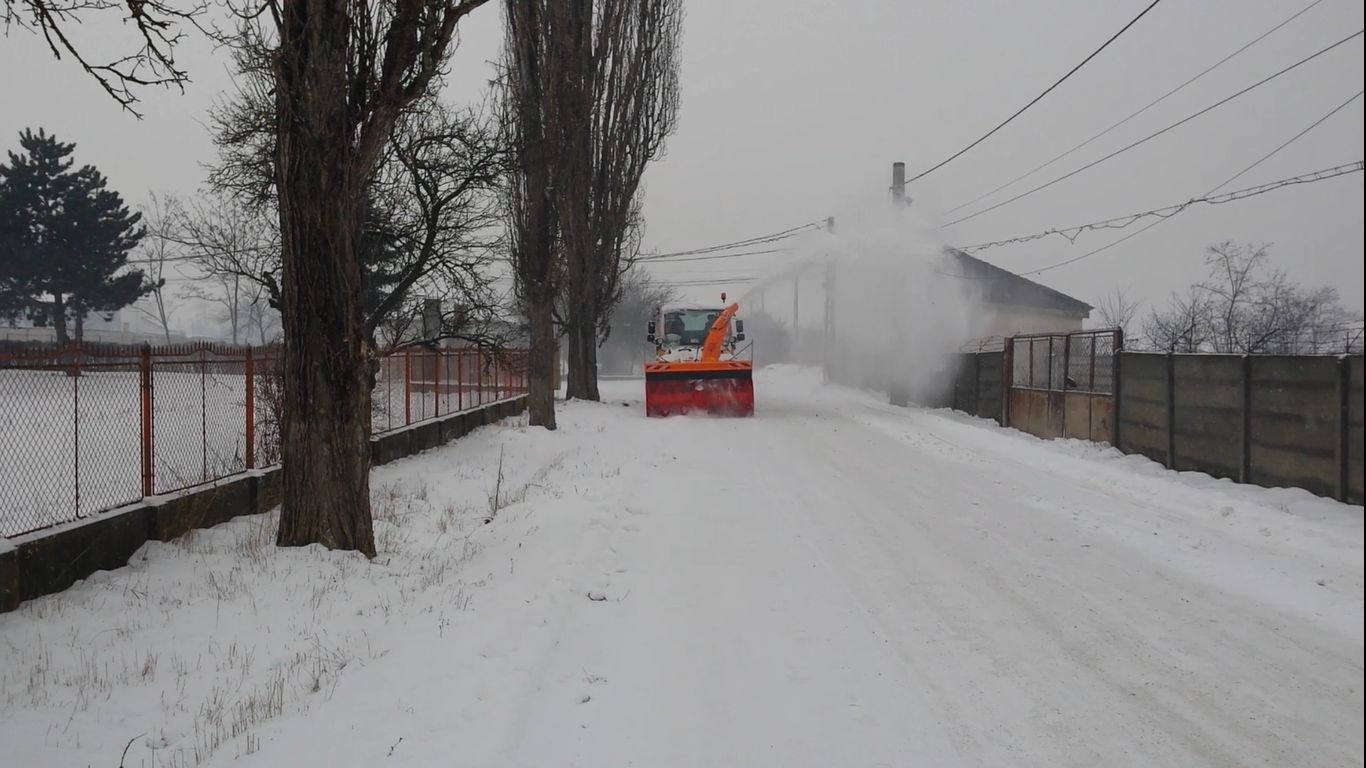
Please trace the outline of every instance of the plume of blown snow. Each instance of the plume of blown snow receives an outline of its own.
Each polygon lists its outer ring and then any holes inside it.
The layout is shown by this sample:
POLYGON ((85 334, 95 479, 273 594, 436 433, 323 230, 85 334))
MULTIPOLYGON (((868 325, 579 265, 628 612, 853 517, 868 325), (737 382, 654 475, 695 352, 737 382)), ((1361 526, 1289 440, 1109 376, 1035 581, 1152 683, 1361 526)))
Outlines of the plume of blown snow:
POLYGON ((901 389, 919 403, 942 404, 950 393, 959 349, 976 335, 985 314, 978 282, 964 277, 945 247, 908 207, 895 208, 884 200, 839 216, 835 230, 802 238, 795 252, 800 276, 791 311, 785 305, 791 281, 769 280, 763 303, 791 329, 794 313, 797 318, 789 355, 794 362, 826 365, 832 381, 877 390, 901 389))

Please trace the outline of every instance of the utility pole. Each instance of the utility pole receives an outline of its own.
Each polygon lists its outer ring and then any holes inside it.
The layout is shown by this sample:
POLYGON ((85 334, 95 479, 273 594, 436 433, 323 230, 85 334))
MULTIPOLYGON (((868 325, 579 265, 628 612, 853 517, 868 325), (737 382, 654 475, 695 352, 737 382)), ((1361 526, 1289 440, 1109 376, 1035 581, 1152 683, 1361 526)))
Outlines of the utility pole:
MULTIPOLYGON (((824 284, 824 331, 823 378, 825 383, 829 383, 831 379, 832 360, 836 346, 834 337, 835 271, 828 249, 826 253, 827 261, 826 272, 824 284)), ((826 233, 832 236, 835 232, 835 220, 833 216, 827 218, 826 225, 826 233)))
MULTIPOLYGON (((908 372, 902 362, 900 346, 903 341, 902 336, 906 331, 903 319, 909 315, 909 295, 891 311, 898 313, 888 325, 895 330, 891 335, 892 348, 889 352, 888 357, 891 373, 888 385, 890 404, 898 406, 906 407, 910 400, 909 384, 906 380, 908 372)), ((891 189, 894 208, 898 211, 908 203, 905 194, 905 162, 894 162, 892 168, 892 184, 891 189)))

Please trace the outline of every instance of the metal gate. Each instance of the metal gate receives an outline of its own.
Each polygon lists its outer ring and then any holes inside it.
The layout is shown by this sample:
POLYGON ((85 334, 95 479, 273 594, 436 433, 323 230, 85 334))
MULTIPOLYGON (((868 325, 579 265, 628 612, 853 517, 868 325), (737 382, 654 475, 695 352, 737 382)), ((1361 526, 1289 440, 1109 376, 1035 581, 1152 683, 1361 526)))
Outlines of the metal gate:
POLYGON ((1122 331, 1109 330, 1015 336, 1006 341, 1003 365, 1007 396, 1003 398, 1003 423, 1043 438, 1066 437, 1113 443, 1115 439, 1115 393, 1118 376, 1119 355, 1123 342, 1122 331))

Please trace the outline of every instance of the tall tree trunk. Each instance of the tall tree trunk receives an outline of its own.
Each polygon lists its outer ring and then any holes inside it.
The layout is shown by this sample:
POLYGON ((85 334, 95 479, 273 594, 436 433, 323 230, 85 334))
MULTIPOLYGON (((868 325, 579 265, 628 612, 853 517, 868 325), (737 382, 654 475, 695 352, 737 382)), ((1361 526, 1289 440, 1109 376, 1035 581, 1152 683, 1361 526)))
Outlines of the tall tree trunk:
POLYGON ((75 330, 74 339, 77 345, 83 344, 84 320, 85 313, 82 311, 78 311, 75 316, 74 321, 75 330))
POLYGON ((560 77, 554 91, 558 110, 560 176, 557 182, 559 229, 566 262, 567 361, 568 372, 566 395, 568 399, 596 399, 596 371, 586 365, 583 331, 584 324, 593 325, 592 297, 599 278, 595 261, 592 209, 595 203, 592 186, 593 152, 593 0, 560 0, 564 24, 556 41, 561 63, 560 77))
POLYGON ((558 339, 555 332, 551 302, 529 306, 528 393, 528 404, 529 422, 532 426, 541 426, 551 430, 557 429, 554 406, 555 389, 554 385, 558 339))
POLYGON ((277 74, 278 126, 276 158, 283 267, 281 293, 285 343, 283 352, 285 396, 282 428, 283 496, 277 543, 283 547, 320 543, 331 549, 357 550, 371 557, 376 554, 369 501, 369 447, 366 422, 370 404, 366 362, 362 282, 359 257, 362 179, 354 161, 347 109, 347 6, 343 3, 286 1, 277 74))
POLYGON ((598 385, 596 329, 590 310, 580 310, 570 314, 574 319, 569 326, 567 336, 568 358, 568 376, 566 398, 596 401, 601 400, 598 385))
POLYGON ((64 297, 60 294, 55 294, 51 307, 51 314, 56 340, 60 344, 65 344, 70 341, 66 319, 66 305, 64 297))

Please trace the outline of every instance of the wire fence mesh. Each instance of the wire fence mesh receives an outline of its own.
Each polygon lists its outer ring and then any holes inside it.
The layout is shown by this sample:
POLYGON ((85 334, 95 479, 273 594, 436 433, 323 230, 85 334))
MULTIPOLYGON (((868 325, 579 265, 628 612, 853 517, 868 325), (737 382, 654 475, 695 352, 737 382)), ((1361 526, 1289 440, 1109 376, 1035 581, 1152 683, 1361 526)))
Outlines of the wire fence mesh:
POLYGON ((1088 392, 1105 394, 1113 392, 1114 355, 1120 344, 1120 335, 1114 329, 1051 334, 1038 334, 1011 337, 1011 383, 1014 388, 1023 389, 1088 392))
MULTIPOLYGON (((0 342, 0 536, 11 537, 67 522, 138 501, 145 496, 168 493, 280 462, 280 417, 285 403, 279 349, 203 344, 164 347, 0 342)), ((472 348, 404 348, 379 357, 372 397, 372 433, 379 434, 498 401, 526 392, 526 352, 472 348)))

